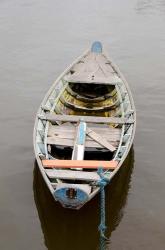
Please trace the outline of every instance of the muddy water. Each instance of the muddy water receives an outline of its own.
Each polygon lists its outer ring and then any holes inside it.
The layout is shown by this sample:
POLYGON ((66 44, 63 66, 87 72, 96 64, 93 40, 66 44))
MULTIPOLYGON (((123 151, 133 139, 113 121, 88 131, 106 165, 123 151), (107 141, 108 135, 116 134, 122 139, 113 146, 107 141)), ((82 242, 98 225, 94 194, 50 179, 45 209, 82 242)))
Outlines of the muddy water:
POLYGON ((107 234, 109 241, 107 248, 112 250, 165 249, 165 218, 164 214, 165 204, 165 169, 164 162, 165 134, 164 130, 165 118, 164 112, 165 102, 164 96, 165 90, 165 4, 164 0, 108 0, 50 1, 0 0, 0 105, 1 109, 0 122, 0 157, 1 161, 0 172, 0 250, 37 249, 61 250, 70 249, 97 249, 98 245, 98 202, 97 197, 79 212, 75 212, 62 209, 58 204, 54 204, 48 192, 34 163, 34 158, 32 142, 32 135, 35 113, 46 91, 54 80, 65 68, 77 56, 95 40, 102 40, 108 52, 118 65, 129 82, 134 98, 137 111, 137 130, 133 148, 126 162, 125 167, 113 181, 110 188, 106 189, 107 205, 107 234))

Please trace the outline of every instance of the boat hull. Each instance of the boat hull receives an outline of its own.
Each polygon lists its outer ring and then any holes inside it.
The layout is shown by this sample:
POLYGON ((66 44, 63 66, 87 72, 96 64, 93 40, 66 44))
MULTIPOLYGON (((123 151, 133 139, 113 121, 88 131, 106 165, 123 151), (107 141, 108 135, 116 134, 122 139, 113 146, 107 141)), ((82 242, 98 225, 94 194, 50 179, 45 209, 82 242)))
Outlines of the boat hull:
POLYGON ((87 51, 68 67, 59 77, 52 86, 46 95, 40 106, 36 117, 33 136, 34 148, 35 154, 40 171, 54 199, 60 202, 65 208, 79 209, 99 192, 100 188, 98 184, 100 179, 97 170, 102 167, 104 171, 103 175, 109 182, 119 170, 127 156, 132 145, 134 137, 136 125, 136 112, 132 96, 127 82, 118 68, 105 54, 100 43, 95 43, 92 47, 91 51, 87 51), (96 166, 89 163, 75 166, 72 164, 75 160, 77 165, 81 161, 86 162, 84 158, 87 155, 92 155, 95 150, 97 157, 101 153, 103 158, 105 153, 108 157, 107 162, 110 162, 109 167, 105 168, 107 164, 102 161, 96 161, 96 166), (72 154, 71 158, 63 168, 57 164, 53 165, 51 160, 57 160, 56 155, 62 149, 62 158, 64 158, 67 151, 72 150, 72 154), (85 74, 82 81, 82 69, 79 64, 84 63, 84 73, 90 69, 97 68, 97 74, 85 74), (86 93, 92 83, 96 87, 94 92, 90 91, 86 93), (43 164, 45 159, 49 161, 52 172, 50 171, 48 166, 43 164), (110 65, 112 72, 107 76, 107 68, 104 67, 110 65), (104 74, 101 76, 98 65, 101 65, 104 74), (111 162, 116 161, 116 165, 112 168, 111 162), (93 63, 94 58, 102 62, 93 63), (104 86, 99 83, 100 79, 104 81, 104 86), (100 89, 103 95, 99 96, 100 89), (105 94, 105 89, 110 92, 105 94), (95 113, 97 119, 93 119, 95 113), (82 91, 77 88, 77 84, 82 91), (89 59, 86 63, 85 58, 89 59), (55 149, 55 155, 52 154, 55 149), (91 82, 89 85, 89 77, 91 82), (85 89, 81 88, 85 85, 85 89), (75 88, 77 92, 75 96, 75 88), (91 126, 91 122, 95 124, 91 126), (106 58, 106 63, 103 59, 106 58), (72 138, 73 134, 76 137, 72 138), (50 114, 53 116, 51 119, 50 114))

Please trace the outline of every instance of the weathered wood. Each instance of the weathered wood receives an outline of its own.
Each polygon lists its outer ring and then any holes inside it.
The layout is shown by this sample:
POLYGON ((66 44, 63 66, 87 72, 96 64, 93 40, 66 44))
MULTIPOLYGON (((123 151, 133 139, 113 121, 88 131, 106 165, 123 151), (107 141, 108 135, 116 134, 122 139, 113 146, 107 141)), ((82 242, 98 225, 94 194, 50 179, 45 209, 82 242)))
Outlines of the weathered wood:
POLYGON ((80 62, 79 62, 72 68, 73 72, 73 74, 69 76, 68 77, 68 82, 79 83, 87 83, 104 84, 108 84, 112 85, 117 83, 122 82, 122 81, 114 70, 107 59, 106 59, 104 55, 100 54, 94 54, 90 53, 85 59, 84 57, 80 64, 80 62))
POLYGON ((42 163, 44 167, 49 168, 74 168, 91 169, 98 169, 100 167, 104 169, 115 169, 117 167, 118 163, 118 161, 105 161, 81 160, 42 160, 42 163))
POLYGON ((46 174, 47 174, 50 179, 54 179, 58 178, 60 179, 77 180, 94 181, 99 181, 100 179, 99 175, 95 172, 80 171, 66 170, 52 169, 54 170, 49 169, 45 169, 46 174))
POLYGON ((104 55, 100 54, 99 53, 96 59, 99 65, 103 70, 106 75, 109 75, 113 73, 113 74, 117 74, 116 73, 112 67, 110 63, 104 55))
POLYGON ((42 115, 38 115, 38 118, 43 120, 47 120, 53 123, 54 122, 58 121, 76 122, 80 122, 78 121, 82 120, 86 122, 97 123, 103 123, 120 124, 131 124, 135 122, 131 119, 126 118, 112 117, 106 117, 88 116, 83 116, 65 115, 59 115, 51 113, 52 114, 47 114, 43 116, 42 115))
MULTIPOLYGON (((75 128, 76 127, 67 127, 62 125, 58 126, 54 125, 49 128, 48 135, 49 139, 51 137, 56 138, 56 137, 64 139, 72 139, 74 138, 76 133, 75 128)), ((107 130, 109 129, 97 129, 93 127, 92 128, 88 128, 90 129, 96 133, 104 136, 102 137, 105 138, 109 141, 119 141, 120 139, 121 130, 119 129, 110 129, 110 131, 107 130)), ((92 137, 89 137, 88 132, 87 135, 86 139, 87 141, 91 141, 92 139, 92 137)))
MULTIPOLYGON (((72 135, 76 133, 76 127, 75 127, 70 124, 70 126, 67 126, 66 123, 65 124, 57 125, 53 125, 49 127, 48 135, 59 134, 57 135, 64 134, 72 134, 70 135, 74 136, 72 135)), ((115 128, 107 126, 109 125, 105 126, 101 125, 100 127, 89 126, 91 125, 89 123, 88 128, 89 128, 97 133, 100 133, 105 135, 106 136, 112 136, 114 135, 119 138, 121 133, 121 129, 119 128, 115 128)))
POLYGON ((89 136, 101 145, 108 149, 112 152, 114 152, 116 149, 116 147, 115 147, 111 144, 102 136, 95 132, 89 128, 87 128, 87 132, 88 136, 89 136))
MULTIPOLYGON (((85 143, 86 148, 87 147, 93 147, 100 148, 104 147, 108 149, 112 152, 114 152, 118 143, 120 139, 121 129, 112 128, 108 127, 92 127, 92 130, 89 126, 87 129, 87 135, 85 143)), ((74 139, 76 132, 75 127, 73 126, 63 125, 57 126, 58 125, 50 126, 50 129, 48 133, 48 141, 47 139, 48 144, 58 145, 65 146, 69 146, 73 147, 74 143, 74 139)))
MULTIPOLYGON (((69 139, 54 137, 48 137, 47 140, 47 144, 54 145, 64 146, 73 147, 74 145, 74 139, 69 139)), ((92 140, 88 141, 90 140, 86 140, 85 145, 85 147, 94 148, 102 148, 105 146, 99 145, 101 144, 97 142, 92 140)), ((120 142, 109 142, 115 147, 117 147, 119 143, 120 142)))
MULTIPOLYGON (((63 139, 74 139, 75 135, 73 132, 67 131, 69 132, 65 131, 64 132, 54 133, 50 133, 49 131, 48 136, 49 138, 53 138, 56 139, 54 138, 63 139)), ((111 134, 105 133, 104 135, 104 131, 102 134, 100 133, 102 136, 103 134, 103 138, 106 138, 106 140, 110 141, 108 142, 113 141, 119 141, 120 139, 120 135, 118 134, 111 134)), ((87 133, 86 140, 87 141, 92 141, 93 139, 94 138, 90 137, 89 136, 87 133)), ((97 133, 94 129, 93 131, 98 134, 99 134, 99 133, 97 133)))
POLYGON ((122 84, 122 82, 120 78, 116 75, 110 76, 112 77, 107 77, 106 79, 103 77, 92 78, 92 76, 88 76, 85 78, 83 74, 79 74, 78 76, 75 76, 71 78, 66 79, 69 81, 67 82, 73 83, 77 83, 92 84, 90 83, 96 84, 109 85, 107 84, 111 85, 122 84))

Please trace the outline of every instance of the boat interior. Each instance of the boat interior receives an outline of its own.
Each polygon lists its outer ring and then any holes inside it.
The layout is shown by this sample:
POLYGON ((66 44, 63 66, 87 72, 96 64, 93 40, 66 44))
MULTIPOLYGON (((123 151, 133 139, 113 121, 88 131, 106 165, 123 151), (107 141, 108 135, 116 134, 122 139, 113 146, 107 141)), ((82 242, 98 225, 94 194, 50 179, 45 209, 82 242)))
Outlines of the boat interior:
MULTIPOLYGON (((56 103, 54 110, 56 114, 72 115, 76 116, 111 117, 121 117, 122 112, 119 97, 115 85, 101 84, 68 83, 59 97, 56 103)), ((48 149, 49 153, 53 158, 60 159, 72 159, 73 148, 74 146, 77 128, 76 123, 74 127, 74 125, 68 122, 63 122, 59 124, 61 125, 49 124, 47 143, 49 145, 48 149), (63 153, 65 148, 65 154, 63 153)), ((96 141, 87 134, 85 140, 85 148, 83 158, 85 160, 110 160, 113 158, 114 152, 112 152, 98 141, 96 141)), ((121 130, 122 124, 99 124, 87 123, 87 127, 91 129, 95 133, 100 136, 104 139, 116 149, 118 144, 120 140, 121 130)))

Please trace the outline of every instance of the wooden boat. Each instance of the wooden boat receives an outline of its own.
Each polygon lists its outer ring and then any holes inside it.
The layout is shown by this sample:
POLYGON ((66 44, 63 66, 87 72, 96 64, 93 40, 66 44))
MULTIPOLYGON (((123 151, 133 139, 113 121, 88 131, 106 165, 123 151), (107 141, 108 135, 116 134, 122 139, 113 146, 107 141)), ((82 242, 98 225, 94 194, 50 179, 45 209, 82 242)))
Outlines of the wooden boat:
POLYGON ((134 138, 136 122, 136 114, 133 99, 128 84, 117 67, 106 55, 100 42, 94 42, 91 48, 87 51, 62 73, 52 86, 46 95, 39 108, 36 118, 34 129, 34 150, 38 165, 42 175, 51 193, 55 200, 60 202, 65 208, 79 209, 87 202, 99 192, 100 188, 99 184, 101 179, 106 179, 107 183, 110 181, 120 168, 130 149, 134 138), (98 173, 98 169, 102 169, 102 173, 98 173))

